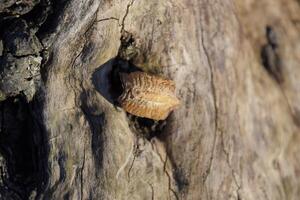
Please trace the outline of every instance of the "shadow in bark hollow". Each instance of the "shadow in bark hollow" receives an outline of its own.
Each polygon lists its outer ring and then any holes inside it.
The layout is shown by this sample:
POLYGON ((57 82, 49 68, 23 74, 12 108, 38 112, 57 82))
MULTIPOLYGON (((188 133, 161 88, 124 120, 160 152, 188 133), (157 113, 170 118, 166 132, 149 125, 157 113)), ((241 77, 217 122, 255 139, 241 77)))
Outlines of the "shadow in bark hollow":
POLYGON ((48 16, 51 12, 53 12, 52 4, 50 0, 41 0, 40 3, 35 6, 30 12, 23 15, 23 18, 27 21, 29 25, 31 25, 35 27, 41 26, 46 20, 48 16))
POLYGON ((283 71, 284 69, 284 65, 281 58, 280 51, 280 43, 278 35, 275 28, 271 26, 266 26, 265 35, 267 41, 265 45, 262 46, 261 53, 261 57, 262 63, 266 70, 279 85, 281 89, 281 91, 289 107, 292 118, 296 126, 300 127, 300 112, 296 107, 292 108, 292 107, 289 103, 287 95, 286 95, 283 87, 281 86, 285 80, 284 79, 283 71))
POLYGON ((84 91, 81 95, 81 100, 82 102, 81 109, 86 118, 91 130, 91 139, 92 153, 95 159, 94 158, 95 164, 96 174, 100 171, 101 171, 103 165, 102 160, 103 162, 103 151, 105 143, 105 138, 102 131, 105 124, 105 113, 95 114, 97 110, 92 107, 87 105, 87 100, 88 96, 84 91))
POLYGON ((64 10, 67 6, 70 1, 64 0, 51 0, 49 4, 48 0, 43 0, 40 6, 43 8, 46 6, 45 13, 47 13, 47 18, 43 20, 43 24, 41 24, 39 29, 37 33, 35 34, 39 37, 37 38, 43 39, 44 37, 48 37, 48 35, 54 32, 59 26, 59 21, 64 12, 63 13, 64 10))
MULTIPOLYGON (((180 168, 174 165, 173 167, 174 167, 173 176, 174 179, 179 192, 182 193, 186 193, 188 190, 189 183, 187 177, 187 176, 182 168, 180 168)), ((174 164, 174 162, 172 163, 174 164)))
POLYGON ((130 73, 136 71, 142 71, 138 67, 128 62, 117 57, 111 59, 102 65, 93 73, 92 77, 92 81, 95 88, 106 100, 115 105, 117 102, 118 97, 122 94, 123 90, 119 74, 121 72, 126 73, 130 73))
POLYGON ((265 68, 270 75, 280 84, 284 81, 282 73, 282 63, 279 52, 279 46, 278 37, 273 27, 269 26, 266 27, 266 32, 265 34, 267 42, 266 44, 262 46, 261 51, 261 57, 262 63, 265 68))
POLYGON ((161 132, 162 133, 158 135, 158 139, 165 143, 166 147, 166 149, 169 161, 170 162, 173 169, 172 177, 174 181, 174 185, 175 185, 178 192, 178 195, 183 195, 187 193, 188 192, 190 183, 189 184, 190 177, 189 172, 177 164, 176 160, 174 157, 172 148, 173 148, 172 144, 170 141, 170 135, 175 133, 173 131, 177 129, 176 124, 176 122, 177 118, 176 120, 173 114, 171 113, 166 120, 168 122, 161 132))
POLYGON ((36 107, 35 102, 27 102, 24 96, 20 95, 15 97, 11 97, 0 103, 1 109, 2 119, 0 137, 0 150, 7 163, 7 168, 8 176, 3 181, 4 192, 10 193, 14 193, 22 199, 28 199, 34 190, 37 196, 40 194, 48 179, 46 168, 47 151, 48 146, 45 139, 45 133, 44 129, 40 123, 36 118, 37 117, 35 112, 39 113, 39 108, 36 107))

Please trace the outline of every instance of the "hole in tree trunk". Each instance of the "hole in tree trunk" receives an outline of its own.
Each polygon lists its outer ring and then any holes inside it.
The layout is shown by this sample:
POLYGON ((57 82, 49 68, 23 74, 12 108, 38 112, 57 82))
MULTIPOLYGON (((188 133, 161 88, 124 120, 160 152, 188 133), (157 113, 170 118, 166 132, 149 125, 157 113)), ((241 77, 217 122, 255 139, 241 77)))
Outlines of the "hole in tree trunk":
MULTIPOLYGON (((23 95, 19 95, 15 97, 11 97, 0 103, 1 113, 0 151, 6 161, 7 169, 7 173, 4 178, 1 190, 3 193, 12 194, 19 197, 21 199, 26 199, 33 193, 40 192, 43 184, 46 180, 45 165, 44 161, 47 159, 46 146, 44 142, 41 128, 33 117, 32 110, 32 102, 28 103, 23 95)), ((6 198, 12 198, 11 196, 6 198)))

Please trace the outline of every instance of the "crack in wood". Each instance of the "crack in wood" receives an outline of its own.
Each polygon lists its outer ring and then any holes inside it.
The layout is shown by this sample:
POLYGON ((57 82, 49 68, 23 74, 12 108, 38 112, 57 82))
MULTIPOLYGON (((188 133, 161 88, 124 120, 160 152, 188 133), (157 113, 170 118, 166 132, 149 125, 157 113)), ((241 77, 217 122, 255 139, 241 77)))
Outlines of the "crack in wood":
POLYGON ((149 185, 151 192, 151 200, 154 200, 154 188, 152 184, 148 181, 146 181, 142 179, 140 179, 142 182, 148 185, 149 185))
POLYGON ((237 188, 236 192, 237 194, 238 199, 239 197, 239 192, 241 188, 241 184, 239 182, 238 184, 238 179, 236 174, 237 174, 234 169, 230 162, 230 157, 229 153, 226 149, 225 146, 224 137, 224 133, 225 132, 221 131, 221 140, 222 150, 225 155, 226 161, 227 164, 231 171, 231 174, 233 178, 233 180, 237 188))
POLYGON ((83 176, 85 164, 85 159, 86 155, 85 150, 85 143, 84 143, 83 158, 83 162, 81 167, 80 176, 81 191, 81 200, 83 199, 83 183, 84 179, 83 176))
POLYGON ((215 125, 214 123, 215 128, 213 142, 213 146, 211 151, 211 155, 208 168, 207 169, 204 175, 203 179, 203 183, 204 185, 206 181, 211 169, 213 160, 213 156, 216 144, 217 133, 218 129, 218 115, 217 100, 216 89, 214 83, 215 80, 214 79, 213 68, 209 55, 208 51, 205 45, 204 38, 204 32, 203 28, 204 26, 202 24, 201 29, 201 43, 210 69, 210 73, 211 77, 210 77, 213 100, 215 111, 215 125))
POLYGON ((150 186, 151 190, 151 200, 154 200, 154 190, 153 185, 148 182, 146 183, 150 186))
POLYGON ((133 156, 134 156, 130 166, 128 170, 127 176, 128 178, 128 182, 130 182, 130 173, 133 167, 135 160, 137 156, 138 155, 134 152, 138 149, 138 145, 136 144, 134 144, 133 152, 133 156))
MULTIPOLYGON (((110 20, 114 20, 119 21, 119 19, 115 17, 106 17, 108 18, 104 18, 97 20, 96 19, 94 23, 97 23, 110 20)), ((119 25, 120 27, 120 24, 119 25)))
POLYGON ((126 9, 125 14, 122 19, 121 26, 121 34, 125 31, 126 33, 125 26, 125 22, 126 18, 129 13, 129 10, 131 6, 132 6, 135 1, 136 0, 131 0, 127 5, 126 9))
MULTIPOLYGON (((177 200, 179 200, 179 198, 177 194, 173 188, 172 189, 172 185, 171 183, 172 179, 170 175, 166 169, 166 165, 168 160, 168 156, 166 152, 166 155, 164 163, 164 171, 168 178, 168 185, 169 191, 171 191, 174 195, 177 200)), ((171 196, 169 193, 169 196, 170 200, 171 200, 171 196)))
POLYGON ((163 171, 166 175, 168 179, 168 184, 169 196, 169 200, 171 200, 171 196, 170 191, 173 193, 176 199, 177 200, 179 200, 179 198, 176 192, 172 187, 171 182, 172 178, 168 171, 167 172, 167 167, 168 155, 166 151, 165 154, 166 152, 165 159, 163 159, 162 155, 161 155, 157 149, 157 148, 154 148, 154 146, 156 147, 156 145, 151 142, 152 149, 156 152, 159 158, 163 164, 163 171))

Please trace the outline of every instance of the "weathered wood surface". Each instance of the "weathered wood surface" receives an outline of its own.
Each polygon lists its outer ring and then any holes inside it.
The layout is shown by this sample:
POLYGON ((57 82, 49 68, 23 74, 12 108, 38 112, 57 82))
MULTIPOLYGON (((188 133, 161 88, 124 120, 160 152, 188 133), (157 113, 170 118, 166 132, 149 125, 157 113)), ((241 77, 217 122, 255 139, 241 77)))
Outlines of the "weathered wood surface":
MULTIPOLYGON (((27 165, 28 171, 24 176, 37 176, 29 189, 13 189, 22 187, 10 177, 15 175, 6 171, 0 179, 2 197, 15 195, 16 199, 23 195, 45 199, 103 199, 107 200, 148 199, 164 200, 169 199, 195 200, 202 199, 298 199, 300 195, 300 63, 300 15, 299 0, 251 0, 243 1, 225 0, 209 1, 205 0, 163 1, 158 0, 148 1, 143 0, 117 1, 72 0, 68 2, 51 2, 54 11, 45 11, 49 19, 33 21, 41 31, 29 33, 36 34, 43 48, 22 56, 42 57, 40 82, 35 96, 24 112, 33 118, 32 127, 41 127, 31 130, 36 147, 31 152, 38 152, 36 166, 27 165), (150 139, 142 138, 143 131, 131 127, 132 119, 122 110, 116 109, 109 98, 98 91, 104 91, 109 96, 114 96, 114 89, 108 76, 120 57, 145 71, 165 76, 176 82, 176 93, 182 105, 168 117, 163 131, 150 139)), ((13 103, 11 95, 21 91, 36 91, 27 88, 7 89, 0 93, 3 98, 1 119, 7 115, 4 107, 13 103)), ((1 120, 1 139, 9 137, 9 121, 1 120)), ((7 169, 14 164, 0 157, 0 168, 7 169)), ((7 48, 5 38, 3 57, 17 52, 7 48)), ((17 158, 19 167, 25 161, 17 158)), ((32 93, 25 93, 28 102, 32 93)), ((5 151, 0 150, 4 158, 8 157, 5 151)), ((41 1, 46 8, 49 1, 41 1)), ((6 145, 1 141, 1 150, 6 145)))

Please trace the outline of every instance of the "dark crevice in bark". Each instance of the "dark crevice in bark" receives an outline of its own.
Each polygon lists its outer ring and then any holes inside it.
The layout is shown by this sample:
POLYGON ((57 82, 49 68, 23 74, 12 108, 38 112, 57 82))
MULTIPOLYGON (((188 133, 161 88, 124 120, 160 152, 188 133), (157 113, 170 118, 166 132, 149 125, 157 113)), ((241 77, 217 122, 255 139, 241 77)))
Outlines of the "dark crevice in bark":
POLYGON ((167 120, 160 120, 158 121, 146 118, 140 117, 135 116, 128 113, 127 115, 129 120, 129 126, 135 134, 139 137, 145 138, 150 141, 153 137, 160 137, 160 136, 163 132, 167 123, 167 120))
POLYGON ((267 44, 264 45, 261 50, 261 55, 262 63, 265 68, 270 75, 280 84, 284 81, 282 73, 282 63, 280 55, 278 51, 279 51, 279 47, 278 38, 275 31, 271 26, 267 26, 266 29, 266 34, 267 44))
MULTIPOLYGON (((167 161, 169 160, 167 152, 164 160, 164 168, 163 166, 164 171, 168 178, 168 185, 169 191, 171 191, 174 195, 176 199, 177 200, 179 200, 179 198, 176 192, 172 187, 172 180, 173 180, 171 175, 169 173, 167 169, 167 161)), ((170 200, 171 200, 171 196, 169 193, 169 196, 170 200)))
POLYGON ((262 64, 267 71, 276 82, 278 85, 280 91, 288 107, 289 111, 296 126, 300 127, 300 119, 298 118, 297 111, 295 111, 291 105, 291 104, 283 86, 284 81, 283 68, 284 67, 279 51, 280 53, 280 47, 279 38, 276 32, 274 27, 268 25, 267 27, 266 25, 266 38, 267 42, 261 49, 261 58, 262 64))
POLYGON ((177 187, 175 190, 172 186, 172 181, 174 180, 172 174, 169 173, 170 168, 173 170, 173 168, 167 166, 169 164, 168 160, 169 161, 172 163, 167 151, 165 155, 161 155, 154 144, 155 143, 151 143, 152 145, 152 149, 156 152, 159 157, 160 160, 163 164, 163 170, 165 175, 167 176, 168 180, 168 189, 169 191, 168 198, 169 196, 168 200, 171 200, 171 193, 173 194, 176 199, 177 200, 179 200, 180 199, 176 191, 177 187))
MULTIPOLYGON (((41 40, 46 37, 49 37, 50 34, 54 33, 59 26, 59 22, 64 10, 68 4, 68 1, 66 0, 52 0, 51 2, 51 6, 52 6, 49 10, 47 14, 48 15, 47 18, 42 25, 41 25, 36 34, 39 39, 41 40)), ((49 44, 48 43, 46 48, 47 48, 49 44)))
POLYGON ((215 111, 214 122, 215 122, 214 127, 214 135, 213 144, 211 152, 211 155, 208 168, 203 176, 203 184, 205 184, 208 176, 210 172, 212 165, 213 161, 217 135, 218 129, 219 128, 218 126, 219 114, 217 104, 217 97, 215 85, 214 73, 212 64, 210 58, 209 53, 206 47, 204 39, 204 32, 203 27, 205 26, 202 26, 201 31, 201 43, 210 69, 210 77, 211 87, 213 99, 214 107, 215 111))
POLYGON ((126 33, 125 26, 125 22, 126 18, 129 13, 129 10, 130 8, 133 4, 135 0, 131 0, 127 5, 125 13, 122 19, 121 26, 121 34, 125 31, 126 33))
POLYGON ((124 60, 131 63, 133 59, 139 56, 139 51, 140 51, 136 46, 136 41, 133 35, 133 34, 130 33, 126 31, 121 33, 120 41, 121 43, 118 52, 117 58, 123 60, 124 60))
POLYGON ((186 193, 188 190, 189 185, 189 181, 185 174, 184 175, 184 170, 180 168, 179 167, 174 165, 173 168, 174 168, 173 173, 173 177, 174 179, 179 192, 182 193, 186 193))
POLYGON ((12 54, 11 55, 11 56, 17 59, 21 58, 25 58, 30 56, 35 57, 39 55, 37 54, 31 54, 17 55, 13 55, 12 52, 7 51, 6 53, 12 54))
POLYGON ((115 17, 108 17, 106 18, 98 19, 94 22, 97 23, 109 20, 114 20, 119 21, 119 19, 115 17))
POLYGON ((139 138, 137 137, 133 138, 135 139, 135 141, 133 145, 133 158, 128 170, 127 174, 128 182, 130 182, 130 177, 131 179, 130 173, 133 167, 135 161, 138 156, 139 156, 140 152, 138 141, 139 138))
POLYGON ((84 174, 85 160, 86 157, 85 152, 85 146, 84 148, 82 165, 80 171, 80 188, 81 186, 80 191, 81 195, 80 193, 80 198, 81 200, 83 199, 83 195, 84 185, 83 187, 84 180, 84 176, 83 172, 84 174))
POLYGON ((227 164, 231 172, 233 179, 234 182, 237 188, 236 192, 237 197, 239 197, 239 192, 241 188, 241 184, 238 181, 237 172, 236 174, 235 170, 232 165, 230 161, 230 156, 228 150, 226 150, 225 145, 224 137, 224 133, 225 132, 221 131, 221 140, 222 150, 225 155, 226 161, 227 164))
MULTIPOLYGON (((46 66, 40 71, 41 62, 34 67, 39 68, 38 71, 29 71, 35 69, 27 68, 29 76, 19 73, 10 72, 13 75, 12 80, 23 80, 23 75, 25 82, 34 81, 34 86, 30 86, 35 88, 32 99, 25 99, 23 89, 19 93, 13 95, 2 102, 0 102, 2 109, 0 140, 0 151, 6 161, 7 176, 2 176, 3 184, 0 184, 1 198, 10 199, 29 199, 40 198, 48 182, 48 170, 47 172, 49 146, 43 119, 43 106, 44 102, 43 87, 43 82, 39 78, 42 74, 43 80, 46 80, 47 75, 45 70, 46 66)), ((22 71, 21 61, 28 62, 31 67, 30 62, 42 55, 42 65, 46 64, 49 57, 44 47, 41 47, 38 40, 45 32, 49 31, 49 26, 43 24, 47 20, 52 23, 59 13, 58 9, 54 12, 51 10, 53 5, 58 8, 57 2, 48 0, 42 0, 37 4, 28 12, 23 15, 0 19, 0 37, 5 36, 4 47, 4 54, 1 56, 4 61, 9 54, 13 60, 6 64, 9 70, 10 65, 18 65, 22 71), (14 32, 8 32, 6 27, 11 27, 14 32), (25 45, 26 42, 36 49, 30 50, 31 47, 25 45), (52 12, 52 18, 48 19, 50 12, 52 12), (39 38, 35 37, 37 32, 39 33, 39 38), (15 39, 22 42, 22 43, 15 42, 15 39), (15 51, 10 53, 10 48, 15 51), (22 27, 16 26, 21 23, 22 27), (15 23, 16 27, 12 27, 15 23)), ((1 75, 6 77, 6 74, 1 75)), ((22 84, 22 81, 17 82, 22 84)))
POLYGON ((154 200, 155 194, 153 186, 151 183, 147 182, 147 183, 149 186, 151 190, 151 195, 152 193, 151 197, 151 200, 154 200))
MULTIPOLYGON (((95 157, 94 162, 95 160, 95 172, 97 176, 99 171, 101 171, 103 164, 102 162, 105 143, 105 138, 103 134, 102 128, 105 124, 105 115, 104 113, 98 114, 92 114, 94 113, 94 109, 86 104, 87 100, 87 98, 86 94, 81 94, 81 100, 82 104, 81 109, 89 124, 91 132, 91 147, 94 158, 95 157)), ((83 161, 82 170, 84 167, 84 163, 83 161)))
POLYGON ((142 71, 138 67, 123 59, 117 56, 117 57, 111 59, 96 69, 92 76, 92 82, 95 87, 96 90, 109 102, 114 105, 118 106, 118 102, 117 101, 118 97, 122 94, 123 90, 121 80, 119 74, 122 73, 129 73, 137 71, 142 71))
POLYGON ((45 166, 45 159, 47 155, 47 146, 44 135, 45 133, 44 129, 41 125, 41 121, 36 119, 39 108, 36 108, 36 102, 27 103, 25 97, 19 94, 18 96, 9 98, 3 102, 1 102, 2 110, 2 125, 0 139, 0 150, 5 159, 6 159, 8 176, 3 182, 2 189, 1 190, 7 193, 16 193, 22 199, 26 199, 34 193, 36 194, 35 196, 40 194, 44 187, 48 177, 45 166))
POLYGON ((50 0, 41 0, 41 2, 34 7, 30 12, 24 15, 23 16, 22 18, 26 20, 31 28, 37 29, 45 22, 48 17, 48 16, 52 11, 52 4, 50 0))

